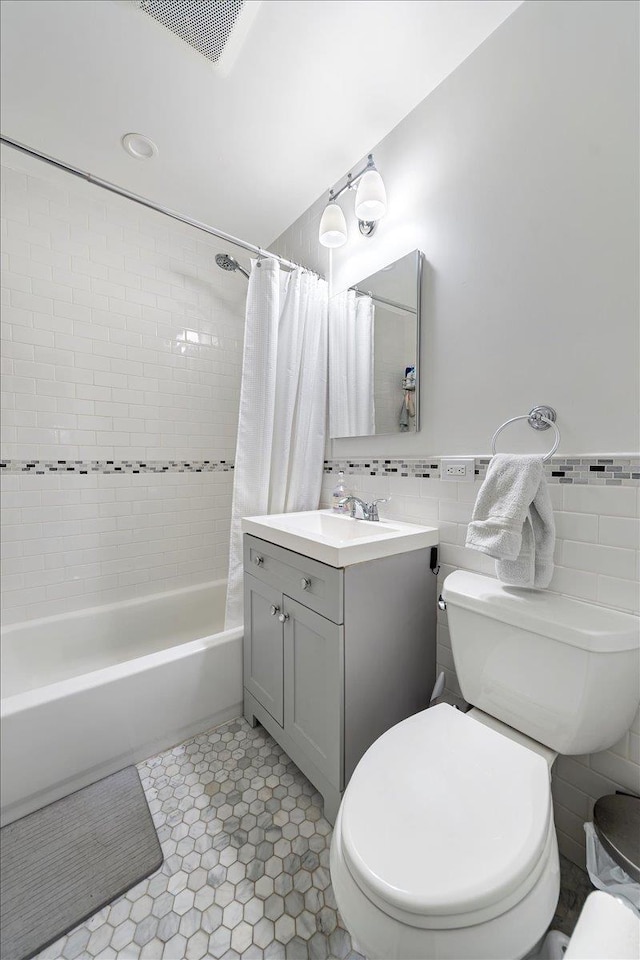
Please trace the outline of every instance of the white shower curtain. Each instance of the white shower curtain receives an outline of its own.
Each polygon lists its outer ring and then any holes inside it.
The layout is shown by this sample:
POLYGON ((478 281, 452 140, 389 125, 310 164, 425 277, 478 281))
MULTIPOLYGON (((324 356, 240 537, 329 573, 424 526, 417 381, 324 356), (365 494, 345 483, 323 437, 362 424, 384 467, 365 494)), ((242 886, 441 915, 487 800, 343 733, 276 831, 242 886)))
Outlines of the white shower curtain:
POLYGON ((241 517, 314 509, 319 503, 322 478, 326 427, 328 298, 326 282, 300 268, 287 274, 273 259, 253 261, 247 297, 244 351, 234 482, 226 611, 226 629, 243 623, 243 571, 241 517))
POLYGON ((330 299, 329 311, 330 431, 332 436, 361 436, 375 434, 374 373, 374 305, 371 297, 348 290, 330 299))

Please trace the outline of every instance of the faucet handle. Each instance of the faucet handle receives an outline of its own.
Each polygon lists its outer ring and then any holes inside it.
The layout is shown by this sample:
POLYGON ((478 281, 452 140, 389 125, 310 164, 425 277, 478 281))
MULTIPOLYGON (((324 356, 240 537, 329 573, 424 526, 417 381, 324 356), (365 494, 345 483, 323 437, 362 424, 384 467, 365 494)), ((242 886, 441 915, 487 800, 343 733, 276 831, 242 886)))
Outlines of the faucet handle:
POLYGON ((383 502, 381 503, 389 502, 390 498, 379 498, 372 501, 369 505, 368 509, 369 515, 369 519, 372 521, 379 521, 379 515, 378 511, 377 504, 383 502))

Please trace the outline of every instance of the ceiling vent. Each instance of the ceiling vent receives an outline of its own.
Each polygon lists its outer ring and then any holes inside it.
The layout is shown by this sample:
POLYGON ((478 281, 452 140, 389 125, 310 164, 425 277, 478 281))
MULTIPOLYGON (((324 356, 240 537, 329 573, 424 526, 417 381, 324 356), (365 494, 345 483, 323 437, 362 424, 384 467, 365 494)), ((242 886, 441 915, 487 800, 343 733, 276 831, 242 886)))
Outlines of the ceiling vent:
POLYGON ((260 5, 261 0, 134 0, 136 6, 215 65, 218 72, 224 75, 228 73, 260 5))

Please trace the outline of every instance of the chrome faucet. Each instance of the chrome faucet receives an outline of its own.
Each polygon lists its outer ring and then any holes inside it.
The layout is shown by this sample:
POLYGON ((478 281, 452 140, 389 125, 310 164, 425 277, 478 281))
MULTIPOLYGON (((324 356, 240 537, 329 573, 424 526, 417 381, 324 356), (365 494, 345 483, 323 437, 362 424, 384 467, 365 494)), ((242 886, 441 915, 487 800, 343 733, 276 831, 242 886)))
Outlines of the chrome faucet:
POLYGON ((370 521, 380 521, 377 504, 381 502, 387 502, 387 499, 383 498, 375 500, 368 504, 359 498, 354 496, 347 496, 339 501, 339 505, 343 506, 350 503, 350 514, 352 518, 370 521))

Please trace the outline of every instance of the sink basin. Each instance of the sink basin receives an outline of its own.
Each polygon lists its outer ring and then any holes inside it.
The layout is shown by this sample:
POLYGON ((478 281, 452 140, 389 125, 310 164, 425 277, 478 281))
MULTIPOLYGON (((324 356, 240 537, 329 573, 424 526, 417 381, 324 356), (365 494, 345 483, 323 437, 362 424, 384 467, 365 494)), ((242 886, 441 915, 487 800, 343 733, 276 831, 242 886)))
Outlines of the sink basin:
POLYGON ((242 531, 335 567, 342 567, 438 544, 438 528, 396 521, 382 520, 375 522, 355 519, 337 514, 330 510, 319 510, 294 513, 243 518, 242 531))

